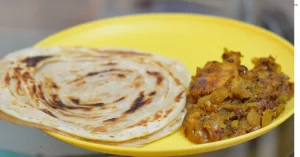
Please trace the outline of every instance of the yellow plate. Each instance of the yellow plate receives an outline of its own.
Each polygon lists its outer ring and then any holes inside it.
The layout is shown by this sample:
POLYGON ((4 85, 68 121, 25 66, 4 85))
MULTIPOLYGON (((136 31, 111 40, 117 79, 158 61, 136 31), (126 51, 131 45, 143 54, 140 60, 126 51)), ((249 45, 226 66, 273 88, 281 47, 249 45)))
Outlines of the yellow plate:
MULTIPOLYGON (((220 60, 224 47, 233 50, 240 51, 244 56, 242 63, 252 68, 250 61, 251 57, 265 57, 271 55, 277 58, 277 60, 282 66, 283 71, 294 80, 294 54, 293 46, 279 37, 269 32, 257 27, 232 20, 214 17, 189 14, 145 14, 143 15, 126 16, 96 21, 74 27, 63 31, 51 36, 37 44, 39 46, 60 45, 65 46, 77 46, 100 47, 114 46, 141 50, 176 58, 180 59, 186 64, 190 71, 194 74, 197 66, 203 66, 207 61, 214 60, 220 60)), ((232 146, 249 140, 259 136, 267 132, 276 127, 290 117, 294 112, 294 101, 292 100, 287 104, 283 113, 269 125, 257 131, 238 137, 222 141, 205 144, 196 145, 188 141, 181 130, 169 136, 145 146, 141 148, 129 148, 96 144, 75 139, 51 132, 45 131, 49 135, 73 145, 95 151, 121 155, 138 156, 172 156, 194 154, 216 150, 232 146)))

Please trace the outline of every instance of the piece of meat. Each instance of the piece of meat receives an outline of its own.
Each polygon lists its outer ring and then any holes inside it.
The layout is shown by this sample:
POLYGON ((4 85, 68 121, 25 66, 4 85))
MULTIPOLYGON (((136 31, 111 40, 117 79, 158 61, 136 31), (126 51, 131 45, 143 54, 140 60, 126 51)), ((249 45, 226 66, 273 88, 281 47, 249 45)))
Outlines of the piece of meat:
POLYGON ((193 97, 197 97, 209 94, 211 93, 218 88, 225 86, 228 81, 233 78, 239 75, 239 71, 238 68, 240 65, 240 60, 241 54, 237 52, 225 52, 222 57, 223 58, 223 62, 213 61, 207 62, 203 68, 197 68, 197 70, 196 74, 192 79, 190 87, 190 93, 193 97))

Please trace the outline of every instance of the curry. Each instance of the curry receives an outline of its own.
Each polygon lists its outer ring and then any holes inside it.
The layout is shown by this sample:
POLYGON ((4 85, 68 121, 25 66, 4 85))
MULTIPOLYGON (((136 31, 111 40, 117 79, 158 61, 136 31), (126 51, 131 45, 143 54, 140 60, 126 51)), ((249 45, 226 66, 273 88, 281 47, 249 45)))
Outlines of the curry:
POLYGON ((289 81, 289 77, 281 71, 281 66, 277 64, 272 56, 264 58, 254 58, 252 61, 254 68, 250 70, 245 66, 241 64, 241 52, 228 51, 226 48, 222 56, 223 62, 213 61, 207 62, 203 68, 197 68, 196 74, 192 78, 188 92, 187 105, 188 112, 185 117, 183 124, 184 132, 187 138, 194 143, 204 143, 222 140, 246 134, 266 126, 284 110, 285 103, 293 97, 294 93, 294 83, 289 81))

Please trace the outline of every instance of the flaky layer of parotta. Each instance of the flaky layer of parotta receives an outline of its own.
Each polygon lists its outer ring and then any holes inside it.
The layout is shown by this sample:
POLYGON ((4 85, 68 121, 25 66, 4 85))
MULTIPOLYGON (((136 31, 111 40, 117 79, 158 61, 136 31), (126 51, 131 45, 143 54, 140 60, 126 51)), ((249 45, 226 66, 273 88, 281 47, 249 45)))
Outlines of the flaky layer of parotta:
POLYGON ((131 50, 106 49, 71 47, 37 47, 26 49, 16 52, 10 54, 0 61, 1 70, 0 75, 2 79, 0 89, 0 111, 4 114, 27 123, 36 127, 44 128, 57 131, 87 139, 114 142, 121 142, 129 140, 140 139, 143 137, 149 137, 161 132, 152 139, 160 138, 176 130, 177 123, 181 124, 182 120, 178 120, 184 108, 186 100, 186 89, 189 83, 190 75, 184 65, 177 60, 146 53, 141 53, 131 50), (172 129, 165 129, 169 125, 173 125, 172 129))
POLYGON ((179 115, 172 121, 164 127, 161 129, 151 134, 121 142, 112 142, 95 140, 87 139, 80 137, 68 134, 68 133, 57 130, 54 128, 34 123, 27 122, 13 117, 6 114, 1 111, 0 112, 0 121, 1 119, 14 124, 19 125, 36 128, 38 128, 55 132, 63 135, 66 136, 83 141, 95 143, 100 144, 129 147, 141 147, 152 142, 160 139, 166 136, 171 134, 179 129, 181 126, 187 111, 186 109, 183 109, 179 115))

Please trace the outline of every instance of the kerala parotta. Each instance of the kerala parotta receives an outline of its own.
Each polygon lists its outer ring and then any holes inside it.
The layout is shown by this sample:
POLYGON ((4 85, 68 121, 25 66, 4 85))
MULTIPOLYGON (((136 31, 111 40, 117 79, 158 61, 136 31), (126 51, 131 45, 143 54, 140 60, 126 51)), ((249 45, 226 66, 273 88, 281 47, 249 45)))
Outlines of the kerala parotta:
POLYGON ((189 83, 190 77, 189 73, 182 63, 177 60, 147 53, 142 53, 132 50, 88 48, 76 47, 37 47, 25 49, 10 54, 0 61, 1 68, 0 75, 2 79, 0 91, 0 110, 4 113, 17 119, 39 126, 51 128, 69 134, 87 139, 115 142, 125 141, 152 134, 164 128, 178 117, 185 106, 186 96, 186 89, 189 83))
POLYGON ((100 144, 128 147, 141 147, 145 145, 160 139, 177 131, 181 126, 187 111, 185 107, 178 116, 172 121, 171 122, 161 129, 151 134, 121 142, 112 142, 95 140, 87 139, 69 134, 65 132, 63 132, 52 127, 48 127, 40 124, 32 123, 17 119, 4 113, 0 110, 0 119, 1 119, 14 124, 19 125, 30 127, 37 128, 45 130, 52 131, 59 134, 83 141, 95 143, 100 144))

